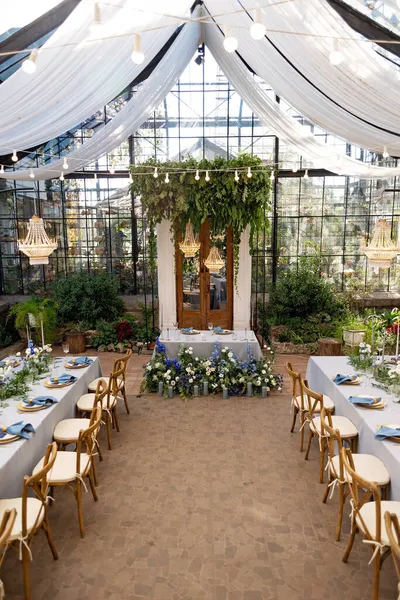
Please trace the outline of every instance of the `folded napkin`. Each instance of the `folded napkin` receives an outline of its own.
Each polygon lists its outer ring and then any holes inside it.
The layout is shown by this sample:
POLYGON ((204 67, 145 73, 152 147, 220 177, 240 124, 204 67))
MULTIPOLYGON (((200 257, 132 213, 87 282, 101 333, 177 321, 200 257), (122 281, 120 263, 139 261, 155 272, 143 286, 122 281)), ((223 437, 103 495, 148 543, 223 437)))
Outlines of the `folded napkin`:
POLYGON ((214 332, 217 333, 221 333, 225 330, 219 326, 215 327, 214 328, 214 332))
POLYGON ((189 328, 183 328, 182 327, 181 332, 185 334, 189 334, 193 332, 193 328, 191 327, 189 328))
POLYGON ((364 396, 366 397, 358 396, 351 396, 348 398, 349 402, 356 404, 360 404, 371 405, 381 401, 381 398, 376 398, 376 399, 370 396, 364 396))
POLYGON ((375 433, 374 437, 379 440, 383 440, 389 437, 393 437, 400 438, 400 427, 398 428, 393 428, 386 426, 381 426, 375 433))
POLYGON ((4 361, 0 361, 0 367, 2 367, 6 366, 4 361))
POLYGON ((346 382, 351 382, 355 380, 356 378, 356 376, 352 375, 341 374, 337 374, 333 380, 335 384, 339 385, 346 382))
POLYGON ((0 429, 0 439, 5 438, 6 434, 15 435, 27 439, 31 439, 30 433, 34 433, 36 431, 30 423, 25 423, 21 421, 21 422, 16 423, 7 427, 5 426, 0 429))
POLYGON ((78 365, 82 365, 84 364, 88 365, 92 363, 93 361, 93 360, 86 356, 82 357, 78 357, 69 361, 70 364, 78 365))
POLYGON ((57 399, 51 396, 39 396, 35 398, 27 398, 23 399, 23 403, 29 406, 36 406, 34 405, 41 406, 49 406, 54 403, 57 403, 58 401, 57 399))
POLYGON ((76 381, 76 377, 72 375, 65 373, 57 377, 51 378, 50 379, 50 383, 61 384, 68 383, 72 381, 76 381))

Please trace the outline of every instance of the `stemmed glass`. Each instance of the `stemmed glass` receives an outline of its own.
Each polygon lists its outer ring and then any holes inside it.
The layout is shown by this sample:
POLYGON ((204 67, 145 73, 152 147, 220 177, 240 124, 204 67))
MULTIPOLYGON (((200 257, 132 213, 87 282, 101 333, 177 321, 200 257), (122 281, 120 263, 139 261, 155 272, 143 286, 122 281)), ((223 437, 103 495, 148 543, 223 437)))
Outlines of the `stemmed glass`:
POLYGON ((63 342, 65 343, 62 343, 62 348, 63 352, 67 355, 69 352, 69 344, 67 342, 63 342))
POLYGON ((211 333, 213 331, 214 327, 213 323, 208 323, 208 329, 211 333))
POLYGON ((176 320, 173 322, 173 326, 175 330, 175 333, 174 337, 176 340, 177 336, 178 323, 176 320))

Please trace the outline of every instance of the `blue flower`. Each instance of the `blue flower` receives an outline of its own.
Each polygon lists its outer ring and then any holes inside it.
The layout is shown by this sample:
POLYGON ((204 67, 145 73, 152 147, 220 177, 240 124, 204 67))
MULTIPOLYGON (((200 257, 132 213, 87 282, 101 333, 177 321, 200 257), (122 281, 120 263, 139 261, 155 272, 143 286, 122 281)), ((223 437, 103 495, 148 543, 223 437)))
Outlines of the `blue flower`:
POLYGON ((156 351, 157 353, 166 354, 166 349, 165 345, 164 345, 159 341, 159 337, 157 337, 156 340, 156 351))

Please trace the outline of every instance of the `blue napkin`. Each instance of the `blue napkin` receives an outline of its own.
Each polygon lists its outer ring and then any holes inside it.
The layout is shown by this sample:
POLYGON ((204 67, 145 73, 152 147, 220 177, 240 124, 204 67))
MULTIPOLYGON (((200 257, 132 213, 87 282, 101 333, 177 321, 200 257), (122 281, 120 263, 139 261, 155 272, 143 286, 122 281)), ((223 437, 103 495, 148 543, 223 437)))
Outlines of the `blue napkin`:
MULTIPOLYGON (((361 404, 370 405, 375 404, 375 399, 370 396, 363 397, 359 396, 351 396, 348 398, 349 402, 356 404, 361 404)), ((382 398, 376 398, 377 401, 380 402, 382 398)))
POLYGON ((5 362, 4 361, 0 361, 0 367, 4 367, 5 366, 5 362))
POLYGON ((53 383, 60 384, 64 384, 69 382, 76 381, 76 377, 72 375, 64 373, 64 374, 54 378, 50 378, 50 382, 53 383))
POLYGON ((181 331, 182 333, 187 334, 191 334, 193 332, 193 328, 191 327, 189 328, 182 328, 181 331))
POLYGON ((214 328, 215 333, 222 333, 224 331, 223 328, 222 328, 219 326, 215 327, 214 328))
POLYGON ((355 376, 342 374, 337 374, 333 380, 335 384, 339 385, 346 382, 351 382, 355 380, 356 378, 355 376))
POLYGON ((59 401, 57 399, 51 396, 39 396, 35 398, 27 398, 23 399, 24 404, 28 406, 35 406, 33 405, 42 406, 49 406, 53 404, 53 403, 57 403, 59 401))
POLYGON ((380 440, 384 440, 388 437, 393 437, 400 438, 400 427, 398 428, 393 428, 386 426, 381 426, 375 433, 374 438, 380 440))
POLYGON ((93 362, 93 360, 86 356, 82 357, 78 357, 69 361, 70 364, 79 365, 84 365, 82 364, 89 365, 93 362))
POLYGON ((27 439, 31 439, 30 433, 35 433, 35 429, 33 427, 30 423, 25 423, 22 421, 9 426, 2 429, 0 427, 0 439, 4 438, 6 434, 15 435, 27 439), (5 429, 5 431, 2 430, 5 429))

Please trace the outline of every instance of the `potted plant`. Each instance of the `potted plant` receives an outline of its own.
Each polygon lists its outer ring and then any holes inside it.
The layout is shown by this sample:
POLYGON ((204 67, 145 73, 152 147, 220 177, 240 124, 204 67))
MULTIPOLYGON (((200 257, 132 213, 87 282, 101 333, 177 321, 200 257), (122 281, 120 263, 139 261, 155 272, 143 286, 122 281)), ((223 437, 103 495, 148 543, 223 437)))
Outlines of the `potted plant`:
POLYGON ((35 296, 33 296, 26 301, 14 305, 10 308, 9 315, 15 317, 15 326, 20 335, 21 339, 27 339, 27 330, 33 327, 35 328, 41 344, 41 336, 39 332, 41 328, 41 323, 43 323, 44 338, 46 342, 52 342, 57 323, 57 306, 51 299, 45 298, 45 299, 35 296))
POLYGON ((347 315, 347 316, 343 324, 342 333, 344 343, 352 348, 360 345, 363 341, 366 333, 366 329, 364 321, 360 316, 351 313, 347 315))
POLYGON ((85 333, 87 328, 84 323, 79 322, 77 323, 71 323, 68 327, 65 337, 65 341, 68 343, 71 354, 78 354, 84 352, 86 349, 86 337, 85 333))

